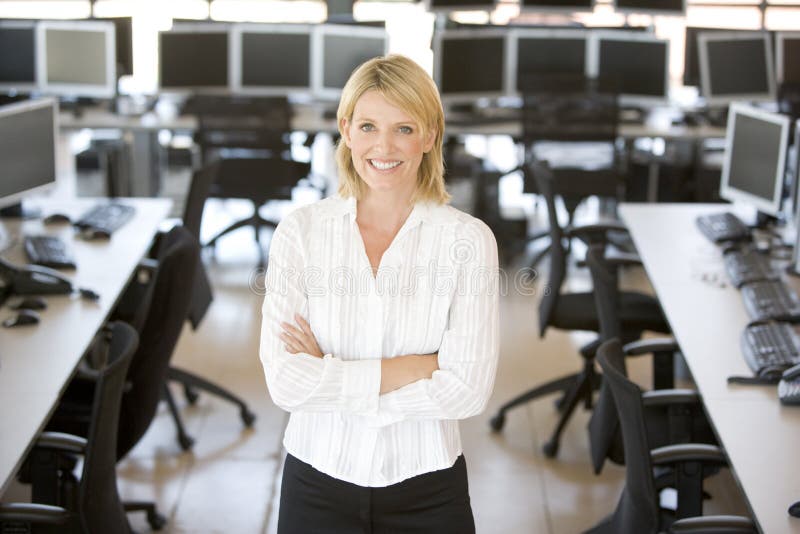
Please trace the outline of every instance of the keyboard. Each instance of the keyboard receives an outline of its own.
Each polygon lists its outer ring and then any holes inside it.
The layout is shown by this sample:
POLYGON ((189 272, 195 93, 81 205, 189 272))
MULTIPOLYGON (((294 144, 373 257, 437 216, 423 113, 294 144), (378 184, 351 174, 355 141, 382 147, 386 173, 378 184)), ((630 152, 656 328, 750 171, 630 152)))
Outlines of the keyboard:
POLYGON ((745 307, 751 319, 755 321, 778 320, 784 320, 793 321, 800 320, 800 297, 780 280, 771 280, 767 281, 759 281, 746 284, 741 287, 741 292, 745 307))
POLYGON ((61 269, 76 269, 76 264, 66 245, 59 237, 39 235, 37 236, 26 236, 24 239, 24 246, 28 259, 30 263, 46 267, 61 269))
POLYGON ((778 395, 782 404, 787 405, 800 405, 800 378, 796 378, 792 379, 781 379, 778 385, 778 395))
POLYGON ((767 256, 755 250, 732 250, 724 254, 724 259, 725 267, 731 282, 737 289, 746 283, 765 280, 773 280, 779 277, 778 273, 774 271, 767 256))
POLYGON ((778 369, 782 370, 790 367, 800 362, 800 338, 790 323, 782 322, 767 322, 758 324, 749 325, 742 334, 741 345, 745 360, 750 368, 756 375, 761 376, 766 371, 776 374, 778 369))
POLYGON ((130 220, 135 215, 135 207, 117 203, 110 203, 106 204, 98 204, 82 215, 73 225, 81 229, 95 229, 104 231, 111 234, 130 220))
POLYGON ((750 230, 740 219, 731 213, 727 212, 698 216, 696 219, 696 225, 706 238, 715 243, 719 243, 727 241, 740 241, 749 239, 750 235, 750 230))

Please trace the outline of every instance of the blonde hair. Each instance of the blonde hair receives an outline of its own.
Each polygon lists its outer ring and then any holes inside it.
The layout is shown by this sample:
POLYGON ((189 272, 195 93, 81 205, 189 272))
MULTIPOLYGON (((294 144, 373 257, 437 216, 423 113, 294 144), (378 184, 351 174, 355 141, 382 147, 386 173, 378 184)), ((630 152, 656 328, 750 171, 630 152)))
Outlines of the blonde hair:
POLYGON ((354 71, 343 89, 337 112, 337 121, 341 137, 336 148, 336 159, 339 170, 339 195, 362 199, 366 186, 353 165, 351 151, 344 141, 342 119, 352 120, 355 106, 360 97, 368 91, 375 90, 391 103, 410 115, 420 127, 423 137, 435 132, 434 142, 431 149, 423 155, 418 174, 417 187, 413 200, 431 201, 441 204, 446 203, 450 197, 445 188, 443 156, 442 151, 444 124, 444 115, 437 87, 429 75, 412 60, 404 56, 392 54, 368 60, 354 71))

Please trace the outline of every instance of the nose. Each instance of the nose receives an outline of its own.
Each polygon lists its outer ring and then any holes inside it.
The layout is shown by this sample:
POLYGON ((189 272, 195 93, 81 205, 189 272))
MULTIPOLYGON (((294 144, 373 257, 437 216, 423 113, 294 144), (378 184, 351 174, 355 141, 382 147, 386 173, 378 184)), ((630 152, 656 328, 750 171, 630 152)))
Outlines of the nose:
POLYGON ((394 141, 393 132, 386 130, 379 132, 376 142, 376 148, 378 148, 381 154, 385 155, 391 153, 393 149, 394 145, 394 141))

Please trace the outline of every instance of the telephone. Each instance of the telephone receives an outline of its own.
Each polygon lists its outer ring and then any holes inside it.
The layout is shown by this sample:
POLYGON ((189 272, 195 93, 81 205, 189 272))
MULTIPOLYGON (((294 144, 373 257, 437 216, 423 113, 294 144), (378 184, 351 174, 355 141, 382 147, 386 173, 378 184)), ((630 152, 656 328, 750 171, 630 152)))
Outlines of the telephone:
POLYGON ((800 364, 797 364, 785 370, 778 385, 778 396, 782 404, 787 405, 800 405, 800 364))
POLYGON ((10 293, 18 295, 32 295, 65 294, 72 293, 74 289, 71 282, 60 273, 54 270, 36 265, 16 266, 0 258, 0 283, 8 288, 10 293))

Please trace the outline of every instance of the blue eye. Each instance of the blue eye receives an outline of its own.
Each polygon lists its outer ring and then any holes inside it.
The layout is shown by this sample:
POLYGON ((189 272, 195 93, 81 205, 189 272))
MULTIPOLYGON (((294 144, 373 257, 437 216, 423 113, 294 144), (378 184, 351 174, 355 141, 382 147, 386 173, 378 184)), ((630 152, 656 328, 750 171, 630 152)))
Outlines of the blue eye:
POLYGON ((401 126, 399 129, 400 132, 404 134, 409 134, 413 133, 413 129, 411 127, 407 126, 401 126))
POLYGON ((374 125, 373 125, 370 123, 365 123, 361 125, 360 128, 362 131, 367 132, 374 130, 374 125))

